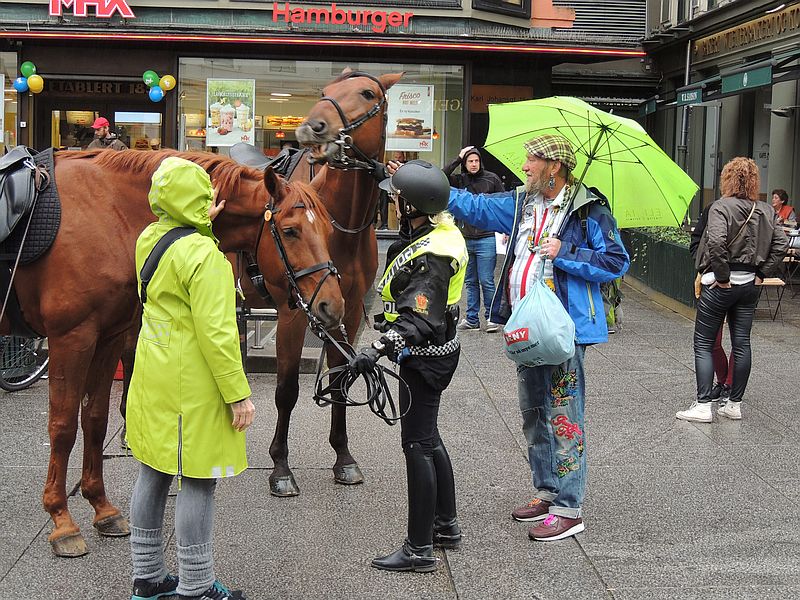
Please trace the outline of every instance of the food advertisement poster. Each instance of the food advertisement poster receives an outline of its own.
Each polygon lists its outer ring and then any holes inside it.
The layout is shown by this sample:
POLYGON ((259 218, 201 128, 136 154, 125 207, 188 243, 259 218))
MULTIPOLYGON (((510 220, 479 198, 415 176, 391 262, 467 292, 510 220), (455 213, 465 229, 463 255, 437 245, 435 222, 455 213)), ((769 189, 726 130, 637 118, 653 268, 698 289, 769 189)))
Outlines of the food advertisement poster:
POLYGON ((391 87, 388 91, 388 113, 386 150, 391 151, 402 151, 425 152, 432 151, 434 85, 409 85, 399 84, 391 87))
POLYGON ((207 110, 206 145, 210 147, 215 146, 231 146, 239 142, 243 142, 254 145, 255 137, 254 124, 255 84, 255 79, 207 79, 207 110))

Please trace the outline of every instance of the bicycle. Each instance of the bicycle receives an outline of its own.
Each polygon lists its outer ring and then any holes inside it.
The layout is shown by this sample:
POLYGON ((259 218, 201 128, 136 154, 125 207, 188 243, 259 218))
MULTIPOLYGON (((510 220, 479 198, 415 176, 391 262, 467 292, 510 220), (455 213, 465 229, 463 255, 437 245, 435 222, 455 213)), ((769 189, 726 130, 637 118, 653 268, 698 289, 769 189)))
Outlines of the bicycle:
POLYGON ((26 338, 14 336, 0 336, 0 388, 8 392, 20 391, 29 387, 44 376, 48 368, 49 356, 45 346, 46 338, 26 338))

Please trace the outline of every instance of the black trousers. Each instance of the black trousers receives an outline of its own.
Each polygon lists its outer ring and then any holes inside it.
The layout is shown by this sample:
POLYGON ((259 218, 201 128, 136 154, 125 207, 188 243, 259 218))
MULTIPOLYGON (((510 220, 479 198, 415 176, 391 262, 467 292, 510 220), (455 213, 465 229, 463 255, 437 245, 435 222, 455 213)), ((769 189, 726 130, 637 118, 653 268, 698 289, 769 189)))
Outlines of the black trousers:
POLYGON ((438 427, 438 414, 442 391, 429 384, 425 374, 414 368, 401 365, 400 370, 400 376, 408 385, 409 389, 400 383, 399 392, 399 403, 401 412, 409 411, 401 421, 401 435, 402 446, 405 451, 410 444, 418 444, 424 448, 426 454, 430 455, 433 448, 441 442, 438 427))
POLYGON ((731 339, 734 368, 730 400, 734 402, 742 401, 751 369, 751 352, 750 335, 753 319, 759 296, 759 288, 753 282, 743 285, 734 285, 727 289, 717 287, 703 286, 697 308, 694 335, 694 347, 698 402, 711 402, 714 373, 714 369, 712 353, 717 334, 727 314, 731 339))

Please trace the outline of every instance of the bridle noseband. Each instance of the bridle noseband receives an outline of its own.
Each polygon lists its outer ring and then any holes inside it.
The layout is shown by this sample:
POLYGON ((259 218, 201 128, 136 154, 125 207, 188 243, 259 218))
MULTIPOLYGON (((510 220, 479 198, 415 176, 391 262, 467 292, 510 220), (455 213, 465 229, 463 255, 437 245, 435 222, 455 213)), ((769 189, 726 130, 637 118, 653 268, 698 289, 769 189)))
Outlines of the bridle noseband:
MULTIPOLYGON (((257 238, 255 248, 255 255, 257 255, 266 224, 269 224, 270 232, 284 268, 284 273, 288 281, 289 291, 289 300, 288 304, 290 309, 301 308, 308 318, 311 326, 323 327, 317 318, 312 312, 310 308, 314 304, 316 297, 327 278, 332 275, 339 277, 338 271, 331 260, 296 271, 291 265, 274 216, 280 209, 275 207, 272 197, 265 207, 264 218, 257 238), (299 287, 298 282, 301 278, 323 270, 328 270, 318 283, 310 299, 306 302, 299 287)), ((263 275, 253 253, 247 252, 245 256, 247 260, 246 272, 256 290, 263 299, 269 299, 270 295, 266 287, 263 275)), ((302 202, 292 205, 292 209, 307 209, 306 205, 302 202)))
MULTIPOLYGON (((370 170, 374 169, 374 161, 353 143, 350 133, 381 112, 387 103, 386 89, 379 79, 369 74, 355 71, 349 74, 344 80, 359 77, 364 77, 370 79, 378 85, 382 95, 381 99, 363 115, 351 122, 347 117, 336 99, 329 96, 324 96, 319 100, 330 102, 336 110, 344 126, 339 130, 338 139, 332 142, 338 146, 338 151, 332 156, 327 159, 327 163, 330 167, 344 170, 355 169, 363 169, 370 170), (348 156, 347 151, 351 151, 356 157, 348 156)), ((388 117, 386 111, 383 112, 382 146, 385 142, 385 132, 388 117)))

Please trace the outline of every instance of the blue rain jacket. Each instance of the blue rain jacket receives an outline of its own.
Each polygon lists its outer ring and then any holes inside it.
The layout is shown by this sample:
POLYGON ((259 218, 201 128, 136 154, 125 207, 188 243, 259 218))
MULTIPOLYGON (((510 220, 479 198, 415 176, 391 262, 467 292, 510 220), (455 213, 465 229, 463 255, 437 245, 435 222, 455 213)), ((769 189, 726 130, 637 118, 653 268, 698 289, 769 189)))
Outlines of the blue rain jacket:
MULTIPOLYGON (((619 230, 606 202, 582 185, 578 191, 571 211, 564 223, 559 237, 562 243, 558 256, 553 260, 555 292, 576 325, 576 344, 593 344, 607 341, 608 333, 599 284, 621 277, 628 269, 630 260, 620 238, 619 230), (583 213, 586 215, 585 232, 581 222, 583 213)), ((501 276, 491 303, 491 321, 505 325, 511 313, 508 282, 515 257, 513 253, 526 196, 524 185, 513 191, 490 194, 474 194, 465 190, 451 188, 448 209, 456 218, 483 229, 508 234, 510 238, 501 276)))

